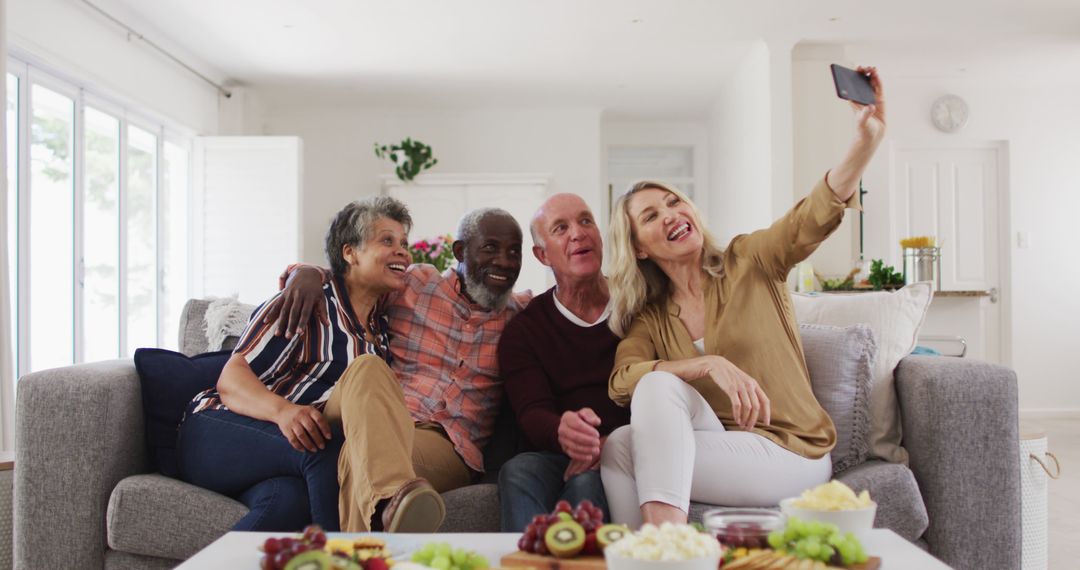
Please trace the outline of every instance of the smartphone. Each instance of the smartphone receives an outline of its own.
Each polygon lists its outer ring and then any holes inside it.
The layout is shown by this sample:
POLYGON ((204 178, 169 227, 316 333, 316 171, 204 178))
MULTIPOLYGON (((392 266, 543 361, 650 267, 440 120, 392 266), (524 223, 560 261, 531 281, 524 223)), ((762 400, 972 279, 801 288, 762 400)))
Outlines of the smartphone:
POLYGON ((865 105, 875 104, 876 100, 869 76, 836 64, 831 64, 830 66, 838 97, 865 105))

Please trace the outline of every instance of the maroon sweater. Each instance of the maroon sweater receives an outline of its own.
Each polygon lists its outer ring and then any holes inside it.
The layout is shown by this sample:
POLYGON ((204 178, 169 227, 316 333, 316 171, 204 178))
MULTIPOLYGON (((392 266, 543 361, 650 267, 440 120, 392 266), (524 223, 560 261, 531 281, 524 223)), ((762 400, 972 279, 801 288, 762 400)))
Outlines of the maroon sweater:
POLYGON ((608 397, 608 380, 613 367, 615 353, 619 340, 609 329, 605 321, 590 327, 582 327, 569 321, 555 306, 553 288, 535 298, 507 324, 498 345, 498 355, 500 374, 518 423, 527 440, 534 448, 562 453, 557 433, 562 413, 588 407, 597 413, 602 422, 598 429, 602 436, 629 422, 629 410, 618 406, 608 397))

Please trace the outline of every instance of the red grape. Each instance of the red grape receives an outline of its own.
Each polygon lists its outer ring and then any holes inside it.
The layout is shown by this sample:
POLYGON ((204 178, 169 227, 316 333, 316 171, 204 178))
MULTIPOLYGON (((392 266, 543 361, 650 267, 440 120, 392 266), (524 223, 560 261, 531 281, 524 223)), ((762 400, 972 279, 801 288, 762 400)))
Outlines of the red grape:
POLYGON ((287 564, 290 559, 294 556, 292 552, 288 550, 280 550, 274 557, 274 562, 277 568, 284 568, 287 564))
POLYGON ((569 502, 564 500, 561 500, 556 503, 555 512, 565 512, 569 513, 572 512, 572 508, 569 502))
POLYGON ((266 539, 263 545, 263 551, 267 554, 272 555, 278 552, 281 548, 281 543, 280 539, 273 537, 266 539))
POLYGON ((528 539, 528 534, 522 536, 519 540, 517 544, 518 549, 522 551, 528 552, 532 552, 532 545, 533 541, 528 539))
POLYGON ((310 542, 314 542, 315 537, 319 534, 324 534, 322 529, 319 525, 314 524, 306 526, 303 533, 303 540, 310 542))
POLYGON ((534 525, 538 525, 544 523, 548 518, 547 514, 538 514, 533 517, 531 524, 534 525))
POLYGON ((537 554, 544 555, 548 555, 548 550, 545 543, 543 539, 537 539, 534 543, 534 547, 533 552, 537 554))
POLYGON ((595 555, 601 552, 598 545, 595 532, 589 531, 586 528, 587 533, 582 551, 582 554, 589 555, 595 555))

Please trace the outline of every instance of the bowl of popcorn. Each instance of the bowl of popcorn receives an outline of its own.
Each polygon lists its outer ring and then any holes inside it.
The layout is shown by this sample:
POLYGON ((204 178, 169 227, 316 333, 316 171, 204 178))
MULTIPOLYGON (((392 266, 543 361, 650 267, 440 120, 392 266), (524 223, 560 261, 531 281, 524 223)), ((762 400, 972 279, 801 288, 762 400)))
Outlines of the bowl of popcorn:
POLYGON ((659 526, 645 524, 638 531, 628 535, 603 549, 607 570, 717 570, 721 555, 721 547, 715 538, 699 531, 690 525, 676 525, 669 523, 664 523, 659 526))
POLYGON ((785 499, 780 502, 781 511, 786 515, 804 520, 815 520, 836 525, 842 533, 852 532, 857 535, 873 528, 877 504, 871 500, 867 490, 857 494, 849 487, 840 481, 834 480, 803 492, 799 497, 785 499))

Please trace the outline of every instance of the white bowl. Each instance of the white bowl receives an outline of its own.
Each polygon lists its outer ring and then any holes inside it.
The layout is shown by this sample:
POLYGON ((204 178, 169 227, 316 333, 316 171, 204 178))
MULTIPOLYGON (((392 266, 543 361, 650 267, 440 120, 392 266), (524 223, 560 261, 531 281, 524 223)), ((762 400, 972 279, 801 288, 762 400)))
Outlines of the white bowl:
POLYGON ((717 570, 720 559, 719 551, 712 555, 696 559, 663 561, 659 560, 645 560, 623 557, 612 554, 609 550, 605 549, 605 559, 608 570, 717 570))
POLYGON ((816 520, 821 522, 835 524, 843 534, 849 532, 858 535, 872 529, 876 513, 877 504, 872 502, 870 506, 858 509, 831 511, 815 510, 799 508, 791 505, 798 498, 788 498, 780 501, 780 510, 789 517, 794 517, 804 521, 816 520))

